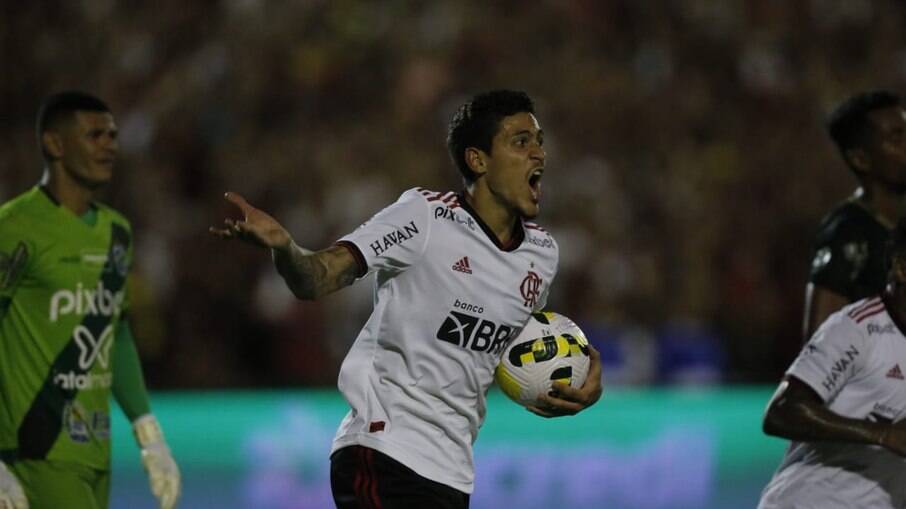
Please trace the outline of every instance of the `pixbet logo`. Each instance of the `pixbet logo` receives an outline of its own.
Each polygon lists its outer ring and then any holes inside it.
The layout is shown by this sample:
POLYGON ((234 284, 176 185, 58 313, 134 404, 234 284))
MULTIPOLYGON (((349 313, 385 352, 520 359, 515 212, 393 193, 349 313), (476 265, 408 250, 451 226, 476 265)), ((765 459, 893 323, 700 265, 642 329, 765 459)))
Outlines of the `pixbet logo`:
POLYGON ((85 289, 80 282, 74 291, 68 290, 59 290, 53 294, 50 301, 49 316, 51 322, 56 322, 60 316, 69 314, 84 315, 90 314, 97 315, 112 316, 119 313, 124 296, 122 291, 114 293, 104 287, 103 282, 98 282, 96 289, 85 289))
MULTIPOLYGON (((96 337, 85 325, 77 325, 73 331, 73 339, 79 349, 78 365, 81 370, 86 372, 90 370, 96 362, 104 369, 108 369, 110 349, 113 343, 113 326, 109 325, 96 337)), ((110 387, 112 383, 112 373, 99 374, 70 372, 64 373, 58 373, 54 378, 54 382, 62 388, 68 390, 78 389, 79 390, 110 387)))

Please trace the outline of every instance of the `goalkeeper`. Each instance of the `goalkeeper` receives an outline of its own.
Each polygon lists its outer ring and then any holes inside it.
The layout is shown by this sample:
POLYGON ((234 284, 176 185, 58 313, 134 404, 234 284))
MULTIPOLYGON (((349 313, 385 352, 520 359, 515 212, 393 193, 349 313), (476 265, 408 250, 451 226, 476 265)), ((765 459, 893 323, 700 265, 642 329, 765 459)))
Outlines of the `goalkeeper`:
POLYGON ((110 481, 110 427, 109 398, 111 391, 132 425, 154 493, 163 509, 175 507, 180 491, 180 474, 149 404, 140 364, 127 319, 128 297, 126 282, 133 254, 131 227, 121 214, 93 200, 96 193, 111 180, 118 150, 117 129, 108 107, 98 98, 79 92, 63 92, 46 98, 37 117, 38 140, 46 164, 41 184, 0 206, 0 509, 105 509, 108 504, 110 481))

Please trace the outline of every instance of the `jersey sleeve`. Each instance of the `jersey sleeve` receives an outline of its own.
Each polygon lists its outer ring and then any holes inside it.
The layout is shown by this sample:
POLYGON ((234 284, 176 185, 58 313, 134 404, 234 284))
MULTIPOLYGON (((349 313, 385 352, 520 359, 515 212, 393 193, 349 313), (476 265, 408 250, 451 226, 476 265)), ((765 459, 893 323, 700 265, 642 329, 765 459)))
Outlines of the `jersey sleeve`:
POLYGON ((852 220, 842 217, 831 221, 823 227, 816 237, 809 277, 809 282, 828 289, 840 295, 852 299, 853 286, 866 266, 868 259, 868 241, 862 228, 852 220))
POLYGON ((0 218, 0 317, 5 312, 17 288, 21 283, 34 256, 34 245, 14 223, 8 218, 0 218))
POLYGON ((396 272, 402 272, 419 260, 424 253, 429 235, 428 205, 423 196, 416 190, 412 189, 402 194, 398 201, 382 210, 354 231, 339 239, 337 243, 351 248, 361 266, 359 272, 363 274, 377 270, 396 272))
POLYGON ((838 312, 822 324, 802 350, 786 373, 799 379, 808 385, 826 402, 832 400, 852 377, 860 372, 868 355, 868 345, 861 330, 851 321, 838 312))

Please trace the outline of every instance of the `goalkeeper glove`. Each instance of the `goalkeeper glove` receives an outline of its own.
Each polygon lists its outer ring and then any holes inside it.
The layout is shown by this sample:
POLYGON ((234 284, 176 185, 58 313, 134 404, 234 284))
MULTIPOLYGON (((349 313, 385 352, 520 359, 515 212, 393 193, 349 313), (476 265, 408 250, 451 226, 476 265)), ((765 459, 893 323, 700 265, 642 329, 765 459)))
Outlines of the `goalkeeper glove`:
POLYGON ((1 460, 0 462, 0 509, 28 509, 29 505, 24 493, 22 486, 14 475, 1 460))
POLYGON ((152 414, 146 414, 133 421, 133 430, 138 443, 141 449, 141 460, 149 476, 151 490, 154 496, 158 499, 161 509, 173 509, 178 501, 181 491, 181 476, 170 450, 165 441, 159 423, 152 414))

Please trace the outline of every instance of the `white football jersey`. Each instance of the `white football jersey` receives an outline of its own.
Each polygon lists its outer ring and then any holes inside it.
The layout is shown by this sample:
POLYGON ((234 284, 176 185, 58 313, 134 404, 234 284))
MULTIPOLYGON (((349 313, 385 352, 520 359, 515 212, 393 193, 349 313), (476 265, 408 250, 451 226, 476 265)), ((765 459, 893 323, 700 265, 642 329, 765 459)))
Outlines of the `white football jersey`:
POLYGON ((416 188, 404 192, 398 201, 337 242, 349 246, 365 270, 375 273, 374 309, 340 367, 338 387, 352 408, 339 427, 331 452, 356 443, 385 453, 422 476, 471 494, 474 475, 472 446, 486 413, 486 395, 502 350, 527 322, 531 312, 542 309, 557 267, 558 247, 551 235, 533 223, 524 221, 511 246, 503 246, 463 199, 453 192, 436 192, 416 188))
MULTIPOLYGON (((816 332, 787 371, 788 375, 798 378, 815 390, 830 410, 842 416, 878 422, 894 422, 906 415, 906 337, 887 311, 883 299, 876 297, 851 304, 829 317, 816 332)), ((825 509, 862 507, 903 509, 906 505, 906 459, 879 446, 838 442, 802 442, 792 441, 778 469, 762 494, 759 509, 788 508, 818 508, 825 509)))

